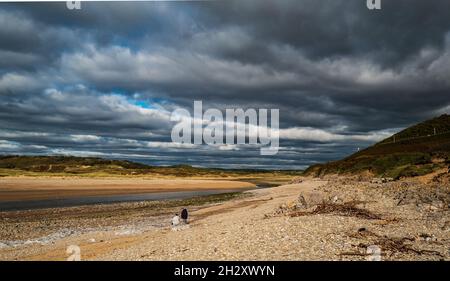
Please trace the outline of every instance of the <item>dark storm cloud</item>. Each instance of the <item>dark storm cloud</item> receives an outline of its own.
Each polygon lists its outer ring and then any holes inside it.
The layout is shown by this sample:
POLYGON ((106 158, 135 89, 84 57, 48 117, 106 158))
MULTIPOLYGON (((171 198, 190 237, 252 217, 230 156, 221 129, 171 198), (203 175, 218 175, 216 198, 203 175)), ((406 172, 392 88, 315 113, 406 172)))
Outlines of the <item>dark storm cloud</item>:
MULTIPOLYGON (((388 66, 399 63, 418 52, 425 46, 430 45, 439 48, 444 48, 444 35, 449 29, 448 13, 450 2, 443 0, 419 1, 400 0, 396 1, 384 1, 382 12, 369 11, 365 6, 365 1, 355 0, 316 0, 293 1, 233 1, 225 3, 218 1, 211 5, 207 5, 203 7, 211 12, 206 15, 215 15, 208 18, 217 25, 240 26, 241 29, 250 32, 257 41, 263 42, 267 45, 274 44, 288 45, 301 50, 304 54, 313 59, 337 56, 360 56, 374 58, 388 66), (220 13, 213 12, 220 9, 220 13)), ((249 57, 255 59, 255 55, 239 52, 242 61, 249 57)), ((266 61, 267 57, 259 56, 259 61, 266 61)), ((252 47, 248 50, 253 53, 252 47)))
POLYGON ((30 4, 0 4, 0 152, 5 153, 67 153, 119 157, 160 164, 186 163, 238 168, 251 162, 254 167, 303 167, 316 162, 339 158, 386 136, 398 129, 450 110, 450 2, 445 0, 420 1, 414 0, 382 1, 382 11, 368 11, 363 0, 313 0, 291 1, 246 0, 242 1, 181 2, 136 2, 82 3, 82 10, 67 10, 64 3, 30 4), (280 108, 281 147, 275 163, 273 158, 259 156, 257 148, 239 147, 217 149, 205 147, 174 147, 170 142, 170 112, 177 107, 191 108, 194 99, 201 99, 206 107, 280 108))

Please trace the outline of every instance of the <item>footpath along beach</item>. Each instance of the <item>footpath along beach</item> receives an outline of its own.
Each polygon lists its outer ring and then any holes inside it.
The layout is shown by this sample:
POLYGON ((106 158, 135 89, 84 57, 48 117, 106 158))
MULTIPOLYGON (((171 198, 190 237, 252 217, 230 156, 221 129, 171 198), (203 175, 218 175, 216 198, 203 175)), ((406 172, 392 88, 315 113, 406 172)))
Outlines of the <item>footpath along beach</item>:
MULTIPOLYGON (((40 212, 57 213, 63 223, 53 229, 64 228, 68 233, 59 236, 54 232, 47 234, 47 240, 37 240, 15 246, 4 243, 0 250, 0 260, 24 259, 29 260, 65 260, 69 256, 66 252, 68 245, 79 246, 81 259, 90 260, 364 260, 369 259, 396 260, 448 260, 450 247, 450 228, 448 202, 448 185, 439 192, 432 204, 419 201, 427 195, 428 189, 421 188, 418 182, 373 183, 342 178, 329 180, 302 179, 299 183, 270 188, 247 191, 240 195, 234 195, 226 202, 214 202, 190 207, 190 223, 174 231, 169 224, 173 212, 178 212, 181 206, 177 205, 154 208, 147 202, 71 208, 40 212), (373 247, 378 250, 374 258, 373 247)), ((10 213, 2 213, 1 240, 25 239, 23 233, 15 233, 11 230, 15 224, 25 231, 27 220, 32 221, 37 214, 32 212, 10 213)), ((39 225, 44 230, 52 226, 39 225)))

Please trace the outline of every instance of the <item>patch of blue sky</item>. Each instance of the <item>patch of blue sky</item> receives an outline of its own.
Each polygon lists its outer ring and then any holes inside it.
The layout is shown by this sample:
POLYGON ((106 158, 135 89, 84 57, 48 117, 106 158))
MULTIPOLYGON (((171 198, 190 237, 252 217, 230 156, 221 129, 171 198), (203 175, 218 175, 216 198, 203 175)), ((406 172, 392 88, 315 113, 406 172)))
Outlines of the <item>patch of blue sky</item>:
POLYGON ((142 108, 147 109, 157 109, 161 103, 160 102, 153 99, 142 99, 134 98, 139 95, 135 95, 131 96, 119 93, 115 93, 115 95, 118 95, 124 97, 127 101, 129 103, 142 108))
MULTIPOLYGON (((170 100, 166 99, 167 98, 148 97, 137 92, 133 92, 122 88, 112 88, 109 94, 113 96, 117 96, 121 98, 130 104, 146 109, 160 109, 163 105, 171 104, 170 100)), ((70 85, 62 88, 66 91, 71 91, 86 89, 86 87, 82 85, 70 85)), ((97 94, 106 94, 100 92, 97 94)))
POLYGON ((155 109, 155 105, 154 107, 151 103, 148 102, 150 101, 143 100, 139 100, 129 99, 128 101, 133 104, 142 108, 149 109, 155 109))

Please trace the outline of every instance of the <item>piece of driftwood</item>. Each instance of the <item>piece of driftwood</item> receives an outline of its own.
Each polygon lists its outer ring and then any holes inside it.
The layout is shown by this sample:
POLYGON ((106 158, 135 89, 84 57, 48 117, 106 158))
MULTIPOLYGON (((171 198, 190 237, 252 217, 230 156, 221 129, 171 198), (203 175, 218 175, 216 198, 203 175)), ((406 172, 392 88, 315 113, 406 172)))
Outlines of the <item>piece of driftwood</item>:
POLYGON ((322 203, 318 205, 311 211, 297 211, 290 213, 290 217, 295 217, 308 215, 321 214, 334 214, 343 216, 363 218, 364 219, 381 219, 381 216, 361 208, 355 206, 362 203, 365 203, 361 201, 353 201, 342 204, 330 203, 322 203))
MULTIPOLYGON (((356 246, 360 249, 366 249, 370 246, 375 245, 379 247, 384 253, 381 255, 385 255, 386 251, 390 253, 389 256, 396 252, 405 253, 414 253, 420 255, 435 255, 440 257, 444 257, 440 252, 432 250, 421 249, 417 249, 407 242, 413 242, 417 240, 413 237, 399 237, 401 238, 394 237, 382 236, 370 231, 365 228, 361 228, 354 234, 348 235, 353 238, 366 238, 372 241, 368 243, 360 243, 356 246)), ((367 254, 360 252, 344 252, 339 255, 342 256, 367 256, 367 254)))

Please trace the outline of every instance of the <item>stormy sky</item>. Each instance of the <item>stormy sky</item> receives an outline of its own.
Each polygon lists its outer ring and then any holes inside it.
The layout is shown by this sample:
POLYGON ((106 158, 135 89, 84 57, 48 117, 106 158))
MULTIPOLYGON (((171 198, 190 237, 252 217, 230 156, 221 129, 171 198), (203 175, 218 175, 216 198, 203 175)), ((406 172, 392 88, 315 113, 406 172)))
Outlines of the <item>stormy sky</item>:
POLYGON ((198 166, 238 168, 301 169, 315 163, 338 159, 374 143, 407 126, 450 111, 450 0, 410 0, 382 1, 382 9, 378 11, 368 10, 365 0, 250 0, 224 1, 175 2, 83 2, 81 10, 67 10, 65 3, 15 4, 0 3, 0 154, 61 155, 94 156, 131 160, 157 165, 188 164, 198 166), (205 108, 278 108, 280 112, 280 152, 273 156, 261 156, 258 147, 246 145, 227 146, 183 145, 171 142, 170 135, 174 123, 170 119, 171 112, 178 108, 192 109, 194 100, 201 100, 205 108))

